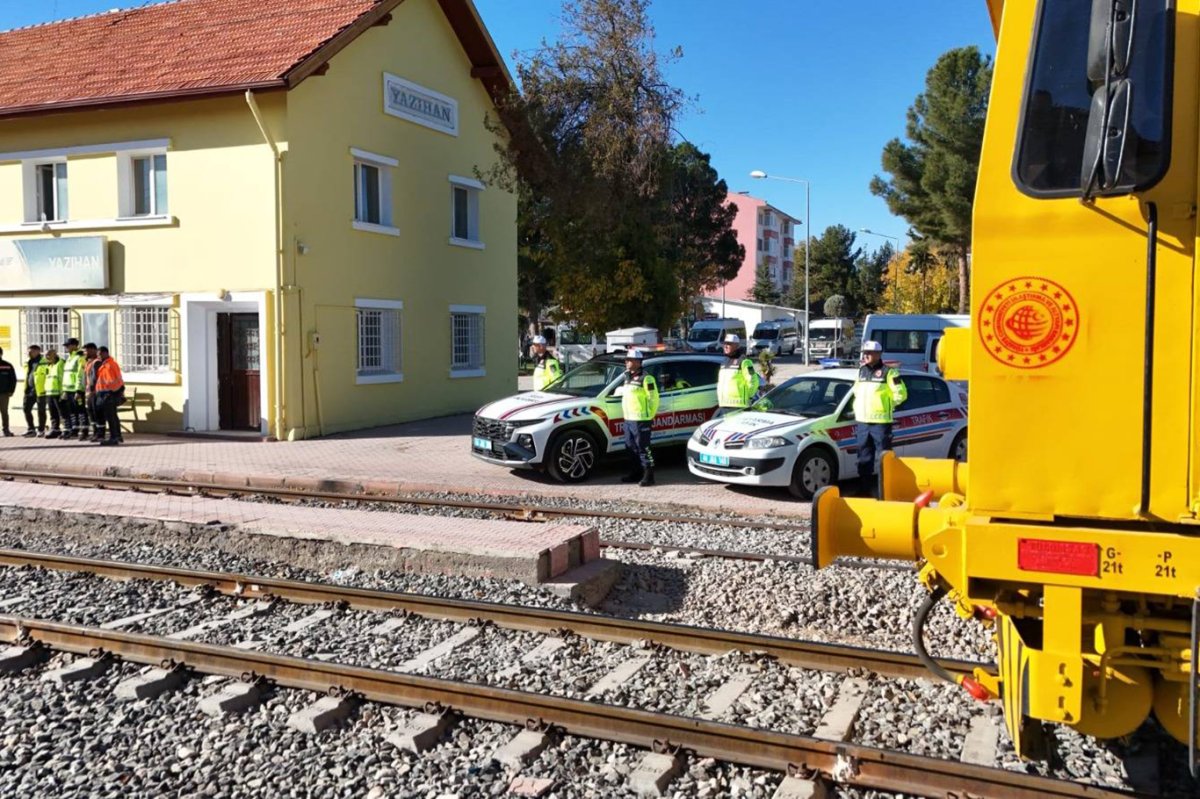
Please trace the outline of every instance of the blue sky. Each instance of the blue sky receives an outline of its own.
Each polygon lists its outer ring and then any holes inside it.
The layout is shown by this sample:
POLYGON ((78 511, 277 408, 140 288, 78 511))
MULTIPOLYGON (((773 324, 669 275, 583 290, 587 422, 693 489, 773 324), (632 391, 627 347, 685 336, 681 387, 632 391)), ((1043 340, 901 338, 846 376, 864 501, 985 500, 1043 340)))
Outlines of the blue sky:
MULTIPOLYGON (((684 58, 669 68, 669 79, 697 101, 680 123, 680 133, 712 156, 713 164, 732 190, 747 190, 803 220, 804 186, 747 177, 751 169, 811 180, 813 235, 836 223, 902 237, 907 228, 867 188, 872 175, 878 173, 881 148, 890 138, 903 135, 906 109, 923 87, 925 73, 944 50, 973 43, 991 55, 995 51, 984 0, 859 0, 655 0, 650 10, 662 52, 680 44, 684 58)), ((561 0, 474 0, 505 59, 556 37, 561 21, 561 0)), ((0 30, 37 22, 134 5, 128 0, 0 0, 0 30)), ((885 240, 867 236, 861 243, 874 248, 885 240)))

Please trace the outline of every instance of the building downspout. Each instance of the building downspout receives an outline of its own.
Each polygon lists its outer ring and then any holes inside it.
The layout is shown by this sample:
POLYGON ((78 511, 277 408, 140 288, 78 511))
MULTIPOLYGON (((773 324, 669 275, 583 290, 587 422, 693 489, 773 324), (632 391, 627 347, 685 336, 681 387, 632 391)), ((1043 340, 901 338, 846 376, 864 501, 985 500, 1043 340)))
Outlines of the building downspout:
POLYGON ((284 275, 283 231, 281 186, 282 158, 278 146, 268 131, 252 91, 247 89, 245 96, 247 104, 264 139, 273 153, 274 165, 274 196, 276 263, 275 316, 278 333, 274 336, 275 362, 275 385, 274 410, 276 429, 276 438, 282 439, 286 430, 284 415, 285 404, 283 396, 285 363, 285 334, 282 297, 285 283, 284 275))

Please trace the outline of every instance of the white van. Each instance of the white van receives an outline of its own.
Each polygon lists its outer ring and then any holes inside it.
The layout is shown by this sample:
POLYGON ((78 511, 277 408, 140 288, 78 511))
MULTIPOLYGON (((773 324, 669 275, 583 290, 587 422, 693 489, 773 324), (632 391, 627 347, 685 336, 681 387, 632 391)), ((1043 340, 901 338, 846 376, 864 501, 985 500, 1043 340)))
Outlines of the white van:
POLYGON ((761 322, 754 328, 747 350, 749 354, 753 355, 763 351, 768 351, 773 355, 793 354, 799 346, 799 336, 796 323, 788 318, 761 322))
POLYGON ((603 334, 592 334, 580 332, 574 325, 560 325, 555 328, 556 338, 555 351, 564 364, 568 362, 575 364, 588 360, 606 351, 606 340, 603 334))
POLYGON ((745 322, 739 319, 726 318, 696 321, 690 329, 686 341, 687 349, 698 352, 721 352, 724 339, 726 335, 735 334, 744 342, 747 338, 745 322))
POLYGON ((642 347, 647 348, 654 348, 659 342, 658 329, 649 327, 634 327, 609 331, 605 335, 608 353, 626 352, 630 349, 642 347))
POLYGON ((936 364, 937 347, 947 327, 970 327, 970 315, 929 314, 919 315, 884 314, 867 315, 863 340, 874 340, 882 343, 884 360, 895 363, 901 367, 940 374, 936 364))
POLYGON ((836 317, 813 320, 809 334, 809 354, 812 359, 829 358, 845 359, 854 357, 861 344, 855 334, 855 326, 853 320, 845 317, 836 317))

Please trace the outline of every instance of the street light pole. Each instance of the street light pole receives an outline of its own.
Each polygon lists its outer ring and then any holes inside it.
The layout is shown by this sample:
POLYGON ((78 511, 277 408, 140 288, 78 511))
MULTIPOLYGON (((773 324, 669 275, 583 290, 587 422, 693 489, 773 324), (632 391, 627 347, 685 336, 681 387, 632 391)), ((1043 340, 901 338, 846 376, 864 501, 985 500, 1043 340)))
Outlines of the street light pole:
MULTIPOLYGON (((891 240, 895 242, 897 247, 896 254, 900 255, 902 240, 898 237, 875 232, 867 228, 862 228, 858 231, 864 234, 876 236, 891 240)), ((896 312, 900 312, 898 293, 899 273, 897 273, 896 279, 893 283, 893 301, 896 307, 896 312)))
POLYGON ((807 179, 803 179, 770 175, 762 170, 755 170, 750 173, 750 177, 756 179, 771 179, 796 183, 801 183, 805 185, 806 215, 805 221, 806 231, 805 270, 805 301, 804 364, 809 365, 810 361, 809 340, 811 302, 810 295, 810 261, 811 239, 811 224, 810 213, 811 209, 810 192, 811 185, 807 179))

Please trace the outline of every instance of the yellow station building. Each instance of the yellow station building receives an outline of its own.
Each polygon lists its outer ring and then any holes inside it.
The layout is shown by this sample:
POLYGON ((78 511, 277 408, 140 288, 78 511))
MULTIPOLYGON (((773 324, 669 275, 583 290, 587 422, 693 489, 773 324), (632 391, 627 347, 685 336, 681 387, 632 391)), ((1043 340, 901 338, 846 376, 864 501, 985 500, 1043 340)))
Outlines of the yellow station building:
POLYGON ((506 69, 470 0, 177 0, 0 33, 0 347, 21 372, 27 345, 60 345, 69 336, 108 345, 125 372, 129 402, 119 413, 134 431, 243 431, 290 440, 472 409, 516 386, 516 198, 479 178, 497 157, 484 121, 510 83, 506 69))

